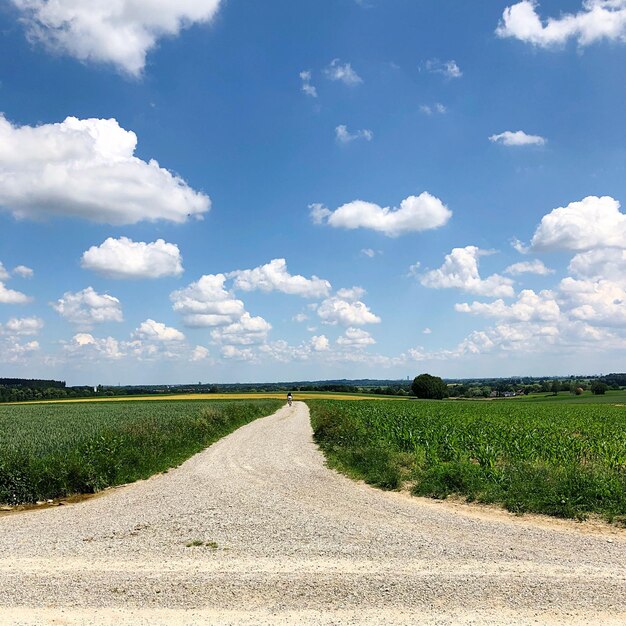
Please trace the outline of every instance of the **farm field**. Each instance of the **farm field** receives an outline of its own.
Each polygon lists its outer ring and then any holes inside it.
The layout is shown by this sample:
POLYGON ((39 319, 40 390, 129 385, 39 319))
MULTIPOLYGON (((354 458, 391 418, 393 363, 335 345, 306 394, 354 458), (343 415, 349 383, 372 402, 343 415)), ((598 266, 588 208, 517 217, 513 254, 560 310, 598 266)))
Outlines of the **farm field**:
POLYGON ((382 402, 342 403, 321 400, 309 402, 316 439, 334 467, 377 486, 393 489, 409 484, 414 494, 439 498, 458 493, 471 501, 503 504, 509 511, 542 513, 560 517, 584 517, 590 513, 600 514, 610 521, 626 521, 626 409, 608 404, 537 402, 522 402, 514 400, 487 402, 382 402))
POLYGON ((282 401, 272 399, 204 401, 191 400, 163 401, 156 405, 151 402, 131 402, 51 403, 44 406, 38 404, 0 405, 0 503, 7 504, 29 503, 76 494, 94 493, 106 487, 134 481, 175 466, 237 428, 255 419, 272 413, 282 406, 282 401))

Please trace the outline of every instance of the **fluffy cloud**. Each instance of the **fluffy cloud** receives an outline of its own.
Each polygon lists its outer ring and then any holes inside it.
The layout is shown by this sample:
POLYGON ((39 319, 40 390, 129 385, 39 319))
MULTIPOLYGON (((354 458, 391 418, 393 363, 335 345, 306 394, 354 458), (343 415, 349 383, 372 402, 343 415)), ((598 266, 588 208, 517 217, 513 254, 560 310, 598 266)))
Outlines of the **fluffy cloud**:
POLYGON ((244 305, 242 301, 234 298, 224 287, 226 276, 222 274, 215 275, 205 275, 195 282, 183 289, 172 292, 170 298, 173 303, 173 309, 183 315, 184 325, 192 327, 210 327, 230 324, 239 319, 244 313, 244 305))
POLYGON ((105 294, 98 294, 91 286, 77 293, 67 292, 57 302, 52 304, 53 309, 71 323, 87 328, 99 323, 112 322, 122 322, 123 318, 120 301, 115 297, 105 294))
POLYGON ((502 133, 493 135, 489 137, 489 140, 494 143, 500 143, 506 146, 518 146, 537 145, 541 146, 546 144, 546 139, 538 135, 531 135, 521 131, 506 131, 502 133))
POLYGON ((9 272, 5 269, 3 264, 4 263, 0 262, 0 280, 7 280, 11 277, 10 276, 9 272))
POLYGON ((29 38, 42 43, 51 49, 65 53, 82 61, 93 61, 113 64, 124 72, 136 76, 143 71, 147 52, 155 46, 158 39, 164 36, 175 36, 184 28, 196 23, 208 22, 215 16, 221 0, 180 0, 176 2, 165 0, 117 0, 113 2, 77 2, 73 0, 12 0, 13 4, 22 11, 29 38))
POLYGON ((311 298, 326 297, 331 289, 331 284, 327 281, 314 276, 308 279, 300 275, 289 275, 285 259, 275 259, 266 264, 253 269, 235 271, 228 274, 228 278, 234 278, 233 288, 247 291, 260 290, 266 292, 277 291, 288 294, 311 298))
POLYGON ((320 335, 318 336, 313 336, 310 341, 310 345, 312 350, 316 352, 324 352, 329 350, 330 346, 328 338, 324 335, 320 335))
POLYGON ((177 342, 184 341, 185 337, 183 333, 172 327, 169 327, 162 323, 157 322, 151 319, 147 319, 135 330, 134 335, 138 339, 151 341, 164 342, 177 342))
POLYGON ((571 273, 581 278, 602 279, 606 279, 626 285, 626 249, 606 248, 608 249, 597 249, 575 255, 571 261, 568 268, 571 273))
POLYGON ((254 363, 258 361, 258 356, 251 348, 238 348, 232 345, 226 345, 221 348, 221 354, 223 358, 230 360, 236 360, 254 363))
POLYGON ((211 331, 211 336, 214 341, 221 344, 232 345, 251 345, 260 344, 266 341, 268 333, 273 326, 261 317, 253 317, 246 311, 238 321, 223 327, 217 328, 211 331))
POLYGON ((553 292, 546 290, 542 291, 538 294, 531 290, 522 290, 519 295, 517 301, 510 305, 506 305, 502 299, 489 303, 473 302, 472 304, 464 303, 455 305, 455 309, 459 312, 468 313, 505 320, 525 322, 534 321, 557 321, 560 317, 561 312, 553 292))
POLYGON ((430 73, 439 74, 449 79, 462 77, 463 74, 456 62, 453 60, 444 61, 434 58, 425 61, 419 68, 422 69, 430 73))
POLYGON ((600 197, 590 196, 578 202, 572 202, 568 206, 557 208, 542 218, 541 222, 533 236, 531 243, 532 248, 536 250, 564 250, 581 251, 603 247, 612 247, 626 249, 626 215, 620 211, 620 203, 616 200, 609 196, 600 197))
POLYGON ((409 232, 418 232, 444 226, 452 216, 452 212, 437 198, 424 191, 420 196, 410 196, 402 201, 399 208, 380 207, 376 204, 358 200, 343 205, 333 212, 318 204, 311 205, 311 216, 314 223, 323 223, 325 219, 327 224, 336 228, 342 228, 351 229, 364 228, 380 232, 390 237, 394 237, 409 232))
POLYGON ((347 144, 359 139, 363 139, 370 142, 373 138, 373 132, 368 129, 359 130, 353 133, 350 133, 346 125, 340 125, 335 128, 335 136, 337 141, 343 144, 347 144))
POLYGON ((0 356, 2 363, 14 363, 19 364, 25 362, 27 358, 40 349, 39 343, 35 340, 24 343, 21 343, 17 337, 10 336, 0 341, 0 356))
POLYGON ((580 46, 588 45, 602 39, 626 41, 626 0, 583 0, 582 10, 575 14, 567 13, 557 18, 549 18, 544 25, 536 10, 537 4, 534 0, 523 0, 505 9, 500 23, 496 31, 499 37, 512 37, 545 48, 566 43, 570 39, 576 39, 580 46))
POLYGON ((190 356, 190 360, 193 362, 196 362, 204 360, 208 358, 210 353, 206 347, 197 345, 193 350, 190 356))
POLYGON ((363 289, 356 287, 352 289, 343 289, 338 291, 336 295, 326 299, 317 307, 317 313, 323 322, 332 325, 338 324, 350 327, 376 323, 380 323, 381 319, 370 311, 370 310, 360 299, 365 293, 363 289))
POLYGON ((79 333, 73 336, 72 340, 64 345, 64 350, 68 355, 89 358, 103 358, 113 360, 121 359, 125 354, 122 350, 120 344, 116 339, 110 337, 99 339, 88 333, 79 333))
POLYGON ((7 304, 23 304, 32 301, 32 298, 28 296, 21 292, 7 288, 1 280, 0 282, 0 303, 7 304))
POLYGON ((479 275, 479 257, 490 253, 475 246, 467 246, 463 248, 454 248, 445 258, 443 265, 438 269, 425 272, 419 279, 423 286, 431 288, 457 288, 467 292, 485 296, 504 297, 510 297, 514 296, 513 283, 511 279, 495 274, 483 279, 479 275))
POLYGON ((562 280, 560 284, 561 296, 569 309, 568 313, 571 319, 581 321, 593 326, 626 327, 626 290, 623 286, 607 280, 577 280, 569 277, 562 280))
POLYGON ((27 317, 25 318, 11 318, 4 326, 4 334, 25 336, 38 334, 44 325, 43 320, 36 317, 27 317))
POLYGON ((345 331, 344 335, 339 337, 337 340, 337 344, 343 347, 350 348, 357 348, 355 349, 363 348, 376 343, 372 336, 368 332, 361 329, 350 327, 345 331))
POLYGON ((503 272, 512 275, 517 275, 526 273, 540 275, 548 275, 554 273, 554 270, 547 268, 543 262, 537 259, 536 260, 525 262, 518 262, 507 267, 503 272))
POLYGON ((349 86, 354 86, 363 82, 362 78, 353 70, 350 63, 341 64, 340 60, 336 58, 330 63, 328 67, 324 69, 324 73, 327 78, 333 81, 340 81, 349 86))
POLYGON ((446 106, 440 103, 436 103, 433 105, 420 105, 419 110, 423 113, 430 116, 434 114, 446 114, 447 110, 446 106))
POLYGON ((159 239, 153 243, 135 242, 125 236, 118 239, 108 238, 99 246, 93 246, 83 254, 81 264, 83 268, 95 271, 110 278, 124 279, 145 278, 159 278, 165 276, 178 276, 183 273, 182 260, 178 246, 159 239))
POLYGON ((317 98, 318 94, 317 93, 316 87, 311 84, 312 75, 310 71, 302 71, 299 75, 301 79, 302 83, 301 90, 307 95, 311 97, 317 98))
POLYGON ((19 265, 14 268, 12 273, 22 278, 32 278, 34 275, 34 271, 30 268, 23 265, 19 265))
POLYGON ((192 216, 199 217, 211 208, 208 196, 194 191, 179 177, 162 168, 153 160, 146 162, 134 156, 137 140, 135 133, 121 128, 115 119, 79 119, 69 116, 62 123, 15 127, 0 114, 0 207, 11 212, 16 218, 43 218, 52 216, 79 217, 98 222, 116 224, 131 224, 141 221, 169 220, 180 224, 192 216))

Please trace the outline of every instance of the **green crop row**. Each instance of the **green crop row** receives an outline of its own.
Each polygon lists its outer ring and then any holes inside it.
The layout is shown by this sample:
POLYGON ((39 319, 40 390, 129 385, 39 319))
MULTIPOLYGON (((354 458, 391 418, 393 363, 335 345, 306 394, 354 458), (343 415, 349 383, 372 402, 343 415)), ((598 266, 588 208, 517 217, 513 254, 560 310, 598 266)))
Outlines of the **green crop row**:
POLYGON ((106 487, 134 481, 175 466, 220 438, 256 418, 273 413, 284 403, 278 400, 234 401, 103 402, 95 403, 0 406, 0 503, 16 504, 56 498, 79 493, 93 493, 106 487))
POLYGON ((414 494, 442 498, 455 493, 466 496, 468 500, 502 504, 513 512, 537 512, 556 516, 582 518, 591 513, 600 513, 610 520, 626 515, 626 411, 623 407, 587 404, 581 406, 506 402, 451 402, 387 401, 350 403, 317 400, 309 401, 315 438, 333 466, 377 486, 393 490, 409 483, 414 494))

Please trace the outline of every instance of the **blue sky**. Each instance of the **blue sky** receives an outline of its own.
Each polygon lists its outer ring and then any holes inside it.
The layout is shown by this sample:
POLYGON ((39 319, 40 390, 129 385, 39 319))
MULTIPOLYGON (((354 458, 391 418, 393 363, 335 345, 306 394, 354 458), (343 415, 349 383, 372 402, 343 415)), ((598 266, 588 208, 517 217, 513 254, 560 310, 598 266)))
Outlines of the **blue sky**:
POLYGON ((127 0, 90 3, 84 14, 69 0, 12 0, 0 6, 0 372, 5 376, 60 378, 74 384, 217 382, 373 377, 402 378, 426 371, 443 376, 536 375, 623 371, 626 338, 626 202, 626 0, 461 3, 436 0, 354 0, 242 2, 238 0, 127 0))

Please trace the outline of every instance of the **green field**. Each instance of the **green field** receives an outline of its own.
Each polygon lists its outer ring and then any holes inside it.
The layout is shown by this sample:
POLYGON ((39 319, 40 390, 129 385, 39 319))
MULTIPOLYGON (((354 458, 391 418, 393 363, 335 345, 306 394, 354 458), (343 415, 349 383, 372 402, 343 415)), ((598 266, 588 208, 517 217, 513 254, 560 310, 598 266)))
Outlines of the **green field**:
POLYGON ((134 481, 175 466, 237 428, 259 417, 271 414, 284 404, 281 400, 208 400, 204 399, 149 402, 106 402, 0 405, 0 503, 17 504, 62 497, 78 493, 93 493, 106 487, 134 481))
POLYGON ((442 498, 457 493, 472 501, 500 503, 513 512, 535 512, 557 516, 582 518, 591 513, 598 513, 610 520, 624 521, 626 517, 626 410, 623 406, 583 402, 532 402, 513 399, 493 401, 411 401, 343 403, 323 400, 308 401, 316 438, 332 466, 377 486, 394 489, 408 484, 414 494, 442 498))

